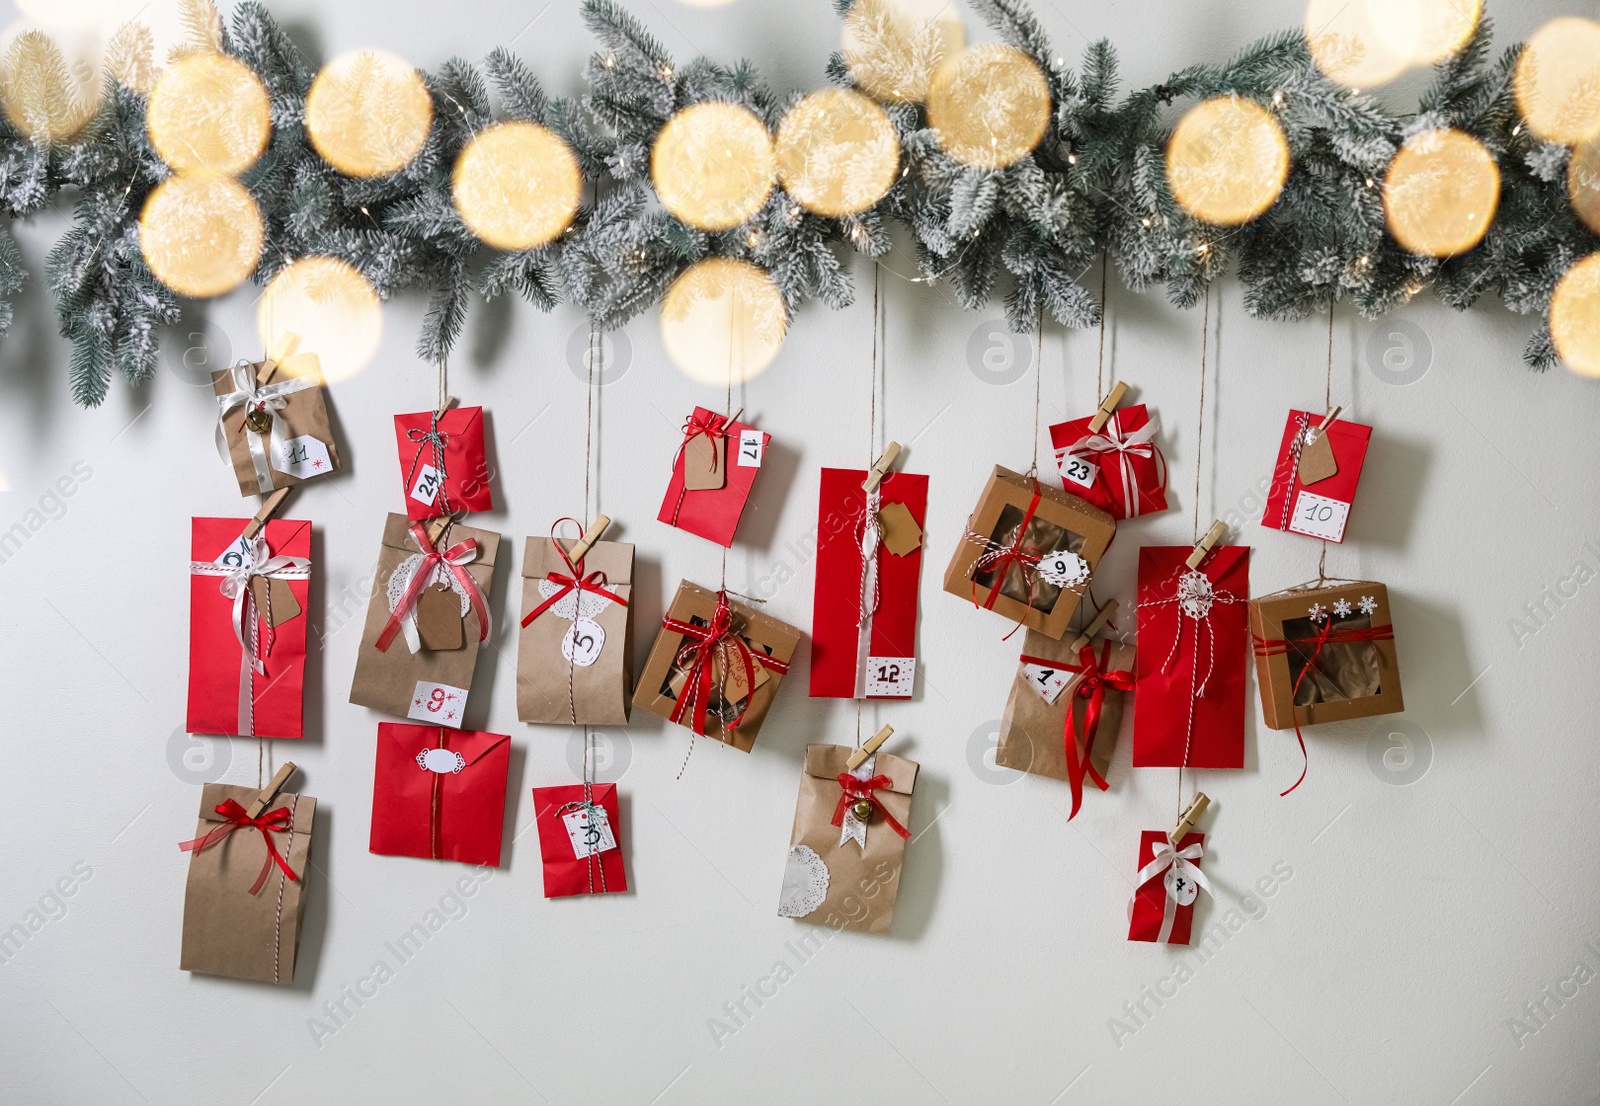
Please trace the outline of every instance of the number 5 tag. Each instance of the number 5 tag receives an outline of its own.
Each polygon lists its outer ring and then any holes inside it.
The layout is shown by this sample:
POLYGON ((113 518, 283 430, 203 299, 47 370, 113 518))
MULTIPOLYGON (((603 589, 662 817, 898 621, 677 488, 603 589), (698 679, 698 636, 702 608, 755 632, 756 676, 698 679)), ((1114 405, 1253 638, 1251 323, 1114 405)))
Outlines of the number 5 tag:
POLYGON ((563 656, 574 665, 584 668, 593 665, 598 658, 606 640, 604 629, 596 622, 587 618, 580 618, 575 620, 564 636, 561 645, 563 656))

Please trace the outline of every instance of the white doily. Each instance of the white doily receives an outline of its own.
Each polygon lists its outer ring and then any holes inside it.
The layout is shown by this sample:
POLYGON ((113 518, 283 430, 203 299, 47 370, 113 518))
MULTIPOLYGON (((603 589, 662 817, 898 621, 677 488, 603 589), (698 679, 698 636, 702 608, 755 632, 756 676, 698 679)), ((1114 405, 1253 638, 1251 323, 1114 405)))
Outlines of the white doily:
MULTIPOLYGON (((569 620, 580 618, 592 619, 605 609, 611 600, 586 589, 581 591, 575 588, 547 609, 560 617, 569 620)), ((539 589, 542 599, 548 600, 562 590, 562 586, 546 578, 539 581, 539 589)))
POLYGON ((1182 614, 1196 620, 1204 619, 1209 615, 1214 599, 1214 592, 1211 580, 1203 573, 1197 570, 1186 571, 1179 579, 1177 593, 1179 607, 1182 614))
POLYGON ((1074 588, 1084 583, 1089 579, 1091 572, 1090 564, 1079 555, 1068 550, 1063 550, 1048 553, 1039 560, 1039 574, 1048 582, 1060 588, 1074 588))
POLYGON ((789 851, 785 868, 778 914, 783 917, 799 918, 808 915, 821 905, 828 893, 830 877, 826 864, 814 850, 804 845, 795 845, 789 851))
MULTIPOLYGON (((387 601, 391 612, 398 609, 411 583, 412 578, 424 563, 424 554, 418 553, 409 556, 395 569, 387 585, 387 601)), ((437 562, 434 567, 430 578, 424 586, 430 587, 436 584, 444 584, 458 595, 463 619, 471 608, 471 600, 459 581, 446 565, 437 562)), ((409 649, 413 654, 421 651, 421 645, 415 619, 415 605, 402 617, 402 630, 409 649)))

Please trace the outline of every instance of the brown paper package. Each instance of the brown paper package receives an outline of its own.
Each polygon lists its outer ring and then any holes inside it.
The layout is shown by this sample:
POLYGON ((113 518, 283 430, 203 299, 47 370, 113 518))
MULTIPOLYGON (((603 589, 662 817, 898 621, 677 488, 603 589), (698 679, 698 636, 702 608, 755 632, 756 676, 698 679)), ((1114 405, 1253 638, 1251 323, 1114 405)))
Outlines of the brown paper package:
MULTIPOLYGON (((996 465, 968 522, 969 532, 957 546, 944 578, 944 590, 981 606, 988 601, 991 591, 997 591, 990 610, 1055 640, 1062 637, 1088 583, 1064 590, 1035 575, 1032 591, 1020 565, 1009 563, 1003 575, 987 569, 974 582, 974 571, 986 547, 970 535, 980 535, 1003 546, 1012 543, 1034 493, 1029 478, 996 465)), ((1116 532, 1112 515, 1042 481, 1039 485, 1040 500, 1022 543, 1043 553, 1068 550, 1084 558, 1092 573, 1116 532)))
MULTIPOLYGON (((1396 645, 1392 639, 1367 642, 1331 642, 1325 645, 1312 671, 1294 688, 1315 645, 1290 645, 1287 651, 1265 656, 1257 645, 1255 661, 1264 717, 1268 728, 1281 729, 1401 712, 1404 708, 1396 645)), ((1320 587, 1295 588, 1250 600, 1249 609, 1252 636, 1259 641, 1314 639, 1319 631, 1308 616, 1314 603, 1328 610, 1335 632, 1342 628, 1354 630, 1392 625, 1388 594, 1384 584, 1370 581, 1355 581, 1320 587), (1331 612, 1334 604, 1342 599, 1349 603, 1353 613, 1345 618, 1331 612), (1360 601, 1369 596, 1377 605, 1369 616, 1360 611, 1360 601)))
MULTIPOLYGON (((418 680, 470 690, 480 652, 479 619, 475 610, 469 609, 463 621, 465 647, 452 650, 411 652, 402 634, 397 634, 386 653, 378 650, 375 644, 390 615, 387 592, 391 575, 409 556, 421 553, 410 536, 408 519, 402 514, 388 514, 350 694, 350 702, 403 718, 408 716, 418 680)), ((473 538, 478 544, 477 557, 465 566, 488 604, 500 535, 493 532, 455 524, 440 539, 441 550, 473 538)))
MULTIPOLYGON (((1065 749, 1066 709, 1073 709, 1080 748, 1083 740, 1088 700, 1076 694, 1084 676, 1075 675, 1052 705, 1031 686, 1024 666, 1019 664, 1004 712, 995 759, 997 765, 1066 781, 1069 777, 1065 749)), ((1122 690, 1106 687, 1098 727, 1090 760, 1104 779, 1118 735, 1124 706, 1122 690)), ((1080 659, 1069 648, 1076 634, 1058 642, 1031 630, 1026 633, 1022 654, 1077 665, 1080 659)), ((1108 671, 1134 671, 1135 646, 1112 641, 1108 662, 1101 665, 1108 671)), ((1102 638, 1092 642, 1098 663, 1108 639, 1102 638)))
MULTIPOLYGON (((840 845, 841 827, 831 824, 842 791, 837 777, 848 770, 849 747, 829 744, 807 745, 786 870, 784 899, 788 900, 792 881, 808 882, 815 857, 827 868, 827 889, 819 904, 803 915, 779 913, 810 923, 877 934, 887 933, 892 925, 907 841, 885 822, 881 812, 875 810, 867 828, 865 848, 848 839, 840 845)), ((912 796, 919 765, 913 761, 879 751, 872 771, 890 777, 891 788, 877 791, 873 797, 909 831, 912 796)))
MULTIPOLYGON (((635 553, 633 544, 599 541, 586 554, 583 573, 603 572, 605 581, 601 586, 629 603, 625 606, 609 600, 594 618, 605 634, 604 643, 594 663, 583 667, 565 659, 561 644, 574 623, 549 609, 519 631, 517 665, 517 706, 519 720, 532 723, 620 725, 628 723, 632 689, 632 604, 631 581, 635 553)), ((538 584, 552 573, 572 574, 547 537, 529 537, 522 562, 523 589, 519 621, 545 601, 538 584)), ((570 552, 575 539, 561 539, 562 547, 570 552)))
MULTIPOLYGON (((247 438, 252 432, 242 428, 247 414, 243 404, 228 412, 222 422, 233 468, 242 495, 246 497, 301 483, 302 479, 281 471, 274 465, 268 436, 262 435, 274 484, 273 489, 260 489, 247 438)), ((285 408, 279 413, 286 425, 286 439, 309 435, 326 445, 330 463, 329 472, 338 471, 341 464, 327 414, 324 391, 320 385, 287 394, 285 408)), ((216 370, 212 375, 214 395, 220 398, 234 391, 231 370, 216 370)), ((252 368, 259 374, 261 367, 259 363, 252 368)))
MULTIPOLYGON (((289 985, 293 982, 305 904, 305 888, 316 798, 279 792, 263 809, 263 814, 284 806, 292 810, 291 830, 273 835, 275 845, 299 879, 288 880, 274 862, 267 882, 255 896, 248 893, 269 856, 262 832, 244 826, 190 856, 184 905, 180 966, 182 970, 243 980, 289 985)), ((196 838, 202 837, 225 821, 214 809, 231 797, 248 809, 259 793, 255 788, 214 783, 203 786, 196 838)))
MULTIPOLYGON (((686 639, 662 627, 655 639, 634 692, 633 706, 668 719, 677 704, 671 686, 674 677, 682 675, 674 662, 686 639)), ((802 634, 794 627, 761 613, 730 597, 729 603, 734 615, 734 632, 740 634, 753 651, 760 650, 786 663, 791 661, 802 634)), ((707 714, 705 735, 749 753, 783 677, 757 666, 757 684, 739 726, 730 734, 725 733, 722 720, 714 711, 707 714)), ((676 593, 666 614, 682 622, 692 622, 696 617, 708 623, 716 611, 717 593, 684 580, 676 593)), ((719 660, 714 662, 713 687, 723 687, 730 681, 719 660)))

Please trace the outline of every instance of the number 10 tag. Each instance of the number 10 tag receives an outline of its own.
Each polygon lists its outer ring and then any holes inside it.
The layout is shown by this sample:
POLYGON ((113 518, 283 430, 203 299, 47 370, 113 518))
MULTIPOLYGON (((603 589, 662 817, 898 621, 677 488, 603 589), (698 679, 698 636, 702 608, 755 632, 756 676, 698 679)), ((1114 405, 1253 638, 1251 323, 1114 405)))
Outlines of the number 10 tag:
POLYGON ((563 816, 562 820, 570 838, 576 858, 583 859, 616 848, 616 844, 605 808, 597 807, 575 810, 563 816))
POLYGON ((892 698, 911 698, 914 689, 915 657, 868 657, 864 693, 869 697, 892 698))

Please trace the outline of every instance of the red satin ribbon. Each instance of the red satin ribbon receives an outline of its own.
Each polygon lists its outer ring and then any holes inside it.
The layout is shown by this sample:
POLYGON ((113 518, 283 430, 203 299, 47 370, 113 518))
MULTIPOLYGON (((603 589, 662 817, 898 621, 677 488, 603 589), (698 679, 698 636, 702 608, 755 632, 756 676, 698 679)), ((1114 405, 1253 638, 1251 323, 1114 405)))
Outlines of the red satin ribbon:
POLYGON ((1092 644, 1081 648, 1079 665, 1064 664, 1058 661, 1024 655, 1019 659, 1019 663, 1082 674, 1071 695, 1086 699, 1084 737, 1080 755, 1074 708, 1068 702, 1064 726, 1064 743, 1071 797, 1070 821, 1080 810, 1083 792, 1083 781, 1086 775, 1102 792, 1110 786, 1093 765, 1091 757, 1094 742, 1097 735, 1107 687, 1125 692, 1134 690, 1134 674, 1126 670, 1107 670, 1112 643, 1105 640, 1100 658, 1096 659, 1092 644))
MULTIPOLYGON (((715 445, 718 440, 727 440, 733 420, 709 411, 703 420, 697 421, 693 413, 686 419, 682 428, 684 436, 674 461, 674 468, 682 457, 689 443, 697 436, 704 436, 715 445)), ((685 480, 674 508, 671 525, 676 526, 687 489, 686 474, 685 480)), ((713 469, 717 468, 719 452, 714 450, 713 459, 713 469)))
POLYGON ((463 565, 453 563, 453 559, 477 551, 476 539, 467 539, 441 553, 428 538, 424 526, 419 522, 412 522, 409 530, 423 554, 423 562, 413 574, 400 602, 391 614, 375 644, 379 651, 386 652, 401 627, 405 614, 412 609, 439 564, 447 565, 462 587, 479 617, 481 642, 487 637, 489 621, 483 598, 476 583, 463 565))
MULTIPOLYGON (((752 651, 738 634, 732 631, 732 614, 725 591, 718 591, 715 613, 707 626, 699 626, 667 616, 663 618, 663 629, 687 639, 675 658, 675 665, 687 673, 685 685, 670 716, 672 723, 683 724, 684 715, 689 715, 691 728, 696 735, 703 737, 713 680, 714 658, 720 650, 733 649, 744 669, 747 686, 754 690, 756 662, 781 676, 787 672, 788 664, 761 651, 752 651)), ((733 720, 724 726, 724 732, 730 734, 739 726, 749 705, 748 697, 746 705, 733 720)))
MULTIPOLYGON (((549 573, 547 579, 561 586, 560 590, 548 598, 523 618, 521 625, 526 628, 541 614, 574 590, 580 593, 587 591, 604 597, 625 607, 628 601, 603 586, 608 582, 604 573, 598 569, 584 576, 584 558, 579 558, 576 565, 552 533, 551 542, 571 574, 549 573)), ((558 527, 562 521, 576 521, 564 519, 556 521, 558 527)))
POLYGON ((1333 631, 1333 618, 1327 615, 1318 634, 1311 638, 1279 639, 1265 639, 1252 635, 1255 655, 1261 657, 1273 656, 1288 653, 1291 647, 1307 645, 1313 646, 1311 653, 1295 682, 1291 691, 1291 707, 1294 719, 1294 727, 1302 757, 1302 771, 1294 784, 1280 794, 1281 798, 1294 790, 1303 782, 1308 770, 1308 756, 1298 717, 1299 708, 1294 706, 1293 700, 1306 677, 1314 668, 1317 660, 1326 645, 1331 644, 1374 642, 1393 639, 1393 625, 1361 627, 1333 631))
POLYGON ((1028 585, 1028 604, 1031 608, 1037 578, 1035 567, 1046 551, 1023 545, 1023 538, 1036 512, 1041 499, 1040 487, 1036 479, 1031 481, 1033 489, 1031 500, 1011 544, 1002 550, 987 552, 978 559, 981 566, 973 572, 972 590, 974 606, 979 606, 977 574, 993 569, 996 574, 987 598, 981 605, 983 609, 993 609, 1010 566, 1016 563, 1028 585))
POLYGON ((292 816, 288 807, 279 807, 256 818, 250 818, 243 806, 230 797, 213 809, 228 820, 201 837, 179 843, 181 851, 199 852, 240 828, 255 828, 261 832, 268 852, 256 881, 248 890, 251 895, 257 895, 268 879, 274 861, 289 881, 298 879, 276 847, 271 832, 288 832, 292 825, 292 816))
POLYGON ((855 802, 865 800, 882 815, 886 823, 904 839, 910 839, 909 831, 897 821, 873 794, 875 790, 890 788, 892 781, 887 775, 879 774, 864 781, 859 779, 848 771, 837 776, 842 792, 831 822, 835 827, 842 826, 846 809, 855 802))

